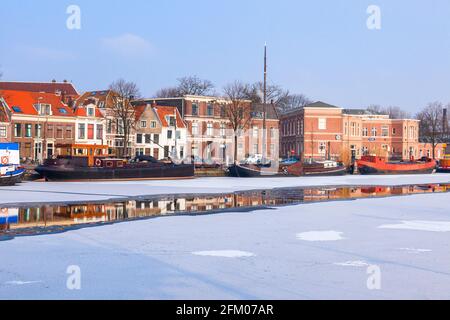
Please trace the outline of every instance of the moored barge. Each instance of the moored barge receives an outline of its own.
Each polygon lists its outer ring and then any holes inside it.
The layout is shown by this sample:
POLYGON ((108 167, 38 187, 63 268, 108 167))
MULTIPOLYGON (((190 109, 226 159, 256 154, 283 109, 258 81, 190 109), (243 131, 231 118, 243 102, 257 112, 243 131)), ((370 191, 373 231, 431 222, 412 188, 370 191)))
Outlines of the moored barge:
POLYGON ((363 156, 361 160, 356 160, 357 167, 359 172, 364 175, 371 175, 369 174, 377 175, 392 174, 390 175, 403 174, 430 174, 436 172, 437 165, 437 161, 427 158, 422 161, 416 161, 412 160, 408 162, 388 162, 385 158, 377 156, 363 156))
POLYGON ((108 146, 67 145, 57 146, 63 152, 55 158, 46 160, 43 165, 37 167, 35 170, 48 181, 54 181, 69 180, 73 181, 84 180, 141 180, 164 179, 173 179, 194 178, 194 165, 190 164, 176 164, 172 162, 167 162, 159 161, 150 156, 139 156, 131 160, 112 158, 105 155, 108 146))

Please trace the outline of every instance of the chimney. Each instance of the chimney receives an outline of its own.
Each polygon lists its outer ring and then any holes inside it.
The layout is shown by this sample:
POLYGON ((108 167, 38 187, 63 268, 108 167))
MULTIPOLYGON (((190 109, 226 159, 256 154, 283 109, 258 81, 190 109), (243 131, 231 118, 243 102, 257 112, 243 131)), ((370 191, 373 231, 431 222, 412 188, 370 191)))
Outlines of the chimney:
POLYGON ((56 80, 54 79, 53 78, 52 83, 56 83, 56 80))
POLYGON ((65 79, 64 78, 63 83, 67 83, 69 82, 65 79))

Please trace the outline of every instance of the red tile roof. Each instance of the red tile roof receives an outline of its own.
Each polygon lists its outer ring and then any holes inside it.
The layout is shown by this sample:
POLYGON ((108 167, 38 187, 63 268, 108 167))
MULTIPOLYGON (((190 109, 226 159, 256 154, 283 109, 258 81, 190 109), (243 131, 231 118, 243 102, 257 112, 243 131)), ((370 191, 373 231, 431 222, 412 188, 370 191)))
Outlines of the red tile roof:
POLYGON ((65 95, 76 96, 80 96, 72 83, 66 82, 61 82, 63 83, 57 82, 0 82, 0 90, 26 91, 34 92, 57 93, 57 92, 64 93, 65 95))
POLYGON ((74 115, 73 111, 65 104, 61 101, 59 96, 55 94, 46 93, 42 93, 22 91, 2 90, 0 93, 6 102, 12 113, 13 114, 17 114, 38 115, 38 113, 34 106, 37 102, 44 104, 50 104, 52 109, 52 115, 57 116, 64 116, 73 117, 74 115), (14 110, 17 106, 19 109, 14 110))
POLYGON ((181 115, 176 107, 159 106, 155 106, 153 107, 161 121, 163 127, 169 127, 168 122, 167 124, 166 116, 174 116, 176 111, 177 117, 177 127, 180 128, 184 128, 186 127, 184 122, 182 119, 181 115))
MULTIPOLYGON (((77 116, 84 117, 88 117, 87 112, 87 108, 83 107, 77 107, 74 112, 75 115, 77 116)), ((95 117, 99 118, 103 118, 104 117, 101 111, 96 106, 95 111, 95 117)))

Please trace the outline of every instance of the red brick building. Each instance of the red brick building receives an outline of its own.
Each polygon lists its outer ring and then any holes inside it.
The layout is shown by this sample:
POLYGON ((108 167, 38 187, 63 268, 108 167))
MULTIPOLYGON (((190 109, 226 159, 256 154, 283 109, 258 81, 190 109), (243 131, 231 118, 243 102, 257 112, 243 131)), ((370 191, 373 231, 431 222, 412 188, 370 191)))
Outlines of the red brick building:
POLYGON ((344 109, 321 102, 317 102, 281 116, 281 134, 280 151, 282 157, 304 154, 305 158, 321 159, 328 158, 337 159, 348 163, 352 157, 358 158, 366 154, 376 154, 395 159, 409 159, 413 157, 418 158, 425 154, 419 143, 419 121, 410 119, 390 119, 388 115, 375 115, 363 110, 344 109))
POLYGON ((2 90, 2 107, 5 109, 10 121, 8 136, 8 141, 13 142, 18 142, 20 145, 20 154, 23 161, 37 161, 41 162, 55 153, 55 144, 61 144, 74 143, 76 118, 71 108, 61 101, 60 95, 52 93, 44 93, 6 90, 2 90))
MULTIPOLYGON (((230 126, 230 122, 226 114, 226 105, 231 102, 221 97, 191 96, 188 95, 183 97, 173 98, 152 99, 147 101, 150 103, 154 100, 158 105, 167 106, 174 106, 178 108, 187 126, 187 146, 186 150, 187 156, 194 156, 227 164, 232 163, 234 159, 234 133, 230 126)), ((263 111, 260 105, 252 105, 251 101, 244 101, 247 103, 252 115, 247 130, 240 135, 238 142, 238 161, 250 155, 262 154, 264 148, 262 143, 263 121, 263 111)), ((278 151, 279 145, 278 134, 279 122, 278 117, 273 106, 269 106, 267 112, 268 116, 267 122, 266 147, 266 154, 274 155, 274 159, 278 159, 278 151)))

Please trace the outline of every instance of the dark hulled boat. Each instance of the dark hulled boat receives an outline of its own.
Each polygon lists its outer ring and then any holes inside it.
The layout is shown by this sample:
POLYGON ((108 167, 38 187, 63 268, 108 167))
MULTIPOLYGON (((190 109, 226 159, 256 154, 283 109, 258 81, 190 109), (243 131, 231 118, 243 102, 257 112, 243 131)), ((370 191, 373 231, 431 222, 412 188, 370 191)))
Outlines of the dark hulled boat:
POLYGON ((159 161, 152 157, 148 156, 139 156, 130 161, 123 159, 110 158, 102 155, 101 150, 106 148, 102 146, 81 146, 67 146, 66 151, 71 154, 58 156, 56 159, 47 159, 43 165, 37 167, 35 170, 47 180, 53 181, 64 180, 136 180, 167 179, 171 179, 194 178, 194 165, 190 164, 178 164, 159 161))
POLYGON ((266 177, 270 176, 275 177, 289 177, 312 176, 334 176, 345 175, 347 171, 347 168, 333 161, 329 161, 306 163, 298 162, 290 165, 273 168, 271 165, 260 165, 242 164, 229 167, 229 175, 233 177, 266 177))
POLYGON ((375 175, 392 174, 392 175, 399 174, 430 174, 436 172, 437 163, 435 160, 429 159, 422 161, 396 162, 387 162, 385 158, 376 156, 364 156, 361 160, 357 160, 356 164, 359 172, 364 175, 368 175, 371 174, 375 175))

